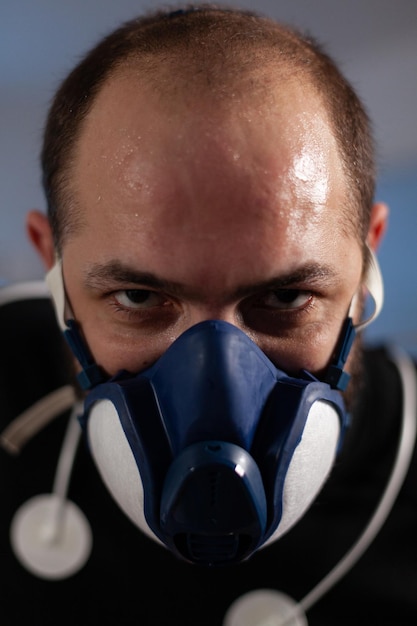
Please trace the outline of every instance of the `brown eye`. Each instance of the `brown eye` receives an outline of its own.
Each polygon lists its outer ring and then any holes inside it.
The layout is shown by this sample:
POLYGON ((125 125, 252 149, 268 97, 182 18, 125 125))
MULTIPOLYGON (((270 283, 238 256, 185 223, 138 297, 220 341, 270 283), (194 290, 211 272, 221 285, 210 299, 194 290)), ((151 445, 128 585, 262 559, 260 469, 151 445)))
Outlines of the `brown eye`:
POLYGON ((144 309, 159 306, 165 302, 165 298, 159 293, 151 290, 131 289, 118 291, 113 295, 119 305, 127 309, 144 309))
POLYGON ((297 309, 302 308, 310 302, 312 298, 311 292, 294 289, 280 289, 282 290, 269 291, 262 299, 263 305, 270 308, 279 309, 297 309))

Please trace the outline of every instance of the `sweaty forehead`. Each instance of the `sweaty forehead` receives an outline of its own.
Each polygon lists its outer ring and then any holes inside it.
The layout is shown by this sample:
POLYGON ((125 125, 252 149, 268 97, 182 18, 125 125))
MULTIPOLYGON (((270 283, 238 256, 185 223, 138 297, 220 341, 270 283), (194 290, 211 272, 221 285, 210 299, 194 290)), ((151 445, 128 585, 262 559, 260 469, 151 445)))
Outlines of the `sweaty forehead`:
POLYGON ((117 213, 123 226, 129 215, 137 216, 135 224, 158 212, 164 224, 181 220, 191 225, 193 218, 206 227, 198 231, 209 233, 210 218, 225 221, 242 220, 243 211, 252 215, 273 210, 290 216, 294 230, 307 219, 323 219, 324 212, 330 208, 340 214, 345 194, 345 181, 336 143, 325 111, 317 94, 296 79, 272 82, 261 98, 258 92, 231 91, 229 99, 219 98, 211 93, 168 87, 155 89, 153 84, 144 80, 136 68, 124 69, 112 77, 102 88, 84 124, 73 166, 74 193, 82 210, 100 211, 103 219, 108 212, 114 221, 117 213))
POLYGON ((145 136, 157 140, 167 137, 168 131, 179 144, 187 131, 200 134, 195 136, 195 142, 220 139, 226 127, 231 134, 259 138, 259 144, 264 140, 262 133, 267 125, 274 126, 285 141, 291 136, 293 146, 302 141, 311 141, 317 133, 323 136, 321 149, 332 149, 337 155, 337 146, 328 116, 320 97, 310 85, 296 76, 290 77, 271 68, 256 72, 243 72, 239 79, 223 79, 220 86, 198 77, 189 76, 181 70, 172 77, 170 66, 158 69, 151 77, 139 67, 124 67, 111 76, 101 88, 82 127, 78 144, 89 142, 103 149, 109 138, 119 139, 119 148, 129 150, 129 139, 140 142, 145 136))
MULTIPOLYGON (((171 59, 162 64, 152 57, 148 68, 142 59, 141 64, 125 64, 112 73, 99 90, 86 120, 87 127, 102 114, 106 111, 120 115, 123 108, 139 106, 144 114, 154 113, 161 121, 181 114, 183 123, 190 119, 206 120, 209 125, 211 119, 239 114, 249 109, 263 111, 269 110, 275 106, 274 92, 278 89, 282 91, 292 90, 290 78, 282 73, 268 68, 246 70, 239 73, 225 71, 214 76, 198 65, 194 68, 183 67, 171 59)), ((313 92, 312 88, 303 84, 302 88, 304 92, 313 92)), ((118 121, 113 118, 113 125, 118 121)))
POLYGON ((114 166, 121 162, 122 155, 127 156, 142 149, 151 157, 164 143, 169 141, 171 150, 177 145, 180 152, 184 149, 186 140, 188 150, 208 149, 216 145, 232 151, 237 167, 240 155, 238 148, 250 150, 257 159, 256 151, 264 153, 270 148, 278 157, 286 151, 301 152, 307 147, 326 156, 332 151, 332 157, 340 161, 336 143, 327 114, 319 97, 311 87, 295 79, 270 78, 268 83, 262 83, 262 87, 244 91, 231 89, 227 98, 218 97, 207 84, 205 91, 193 90, 192 86, 166 85, 162 75, 157 89, 142 77, 138 69, 125 69, 109 79, 101 90, 85 121, 78 144, 78 157, 90 162, 91 149, 102 155, 103 163, 117 149, 112 161, 114 166), (87 145, 87 155, 83 153, 83 145, 87 145), (271 130, 274 134, 273 138, 269 137, 271 130))
POLYGON ((71 240, 79 258, 99 260, 110 256, 182 282, 207 283, 210 275, 214 286, 220 275, 228 273, 224 283, 243 283, 242 274, 253 273, 253 281, 292 268, 295 263, 317 261, 326 249, 330 258, 341 227, 341 209, 345 194, 345 183, 335 140, 318 99, 295 81, 272 89, 266 99, 248 97, 224 104, 189 93, 165 99, 148 84, 142 84, 136 75, 121 72, 103 88, 86 120, 73 168, 75 192, 83 213, 83 225, 71 240), (252 265, 249 258, 256 259, 256 273, 252 265))

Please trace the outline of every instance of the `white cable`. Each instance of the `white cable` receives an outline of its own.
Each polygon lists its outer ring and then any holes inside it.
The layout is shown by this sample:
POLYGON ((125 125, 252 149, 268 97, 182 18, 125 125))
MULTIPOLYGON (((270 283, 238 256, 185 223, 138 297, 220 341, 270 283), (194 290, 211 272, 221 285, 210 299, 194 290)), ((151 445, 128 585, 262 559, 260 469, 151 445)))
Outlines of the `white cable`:
POLYGON ((316 587, 311 590, 299 603, 305 612, 311 608, 319 599, 348 572, 367 549, 383 525, 394 504, 408 471, 414 448, 416 437, 417 396, 416 391, 416 376, 414 364, 408 355, 403 351, 393 347, 391 351, 393 359, 398 368, 402 382, 403 394, 403 416, 400 439, 393 471, 377 508, 374 514, 359 539, 343 558, 316 587))
POLYGON ((76 394, 72 385, 65 385, 51 392, 36 402, 13 420, 4 430, 0 435, 0 445, 11 454, 16 454, 20 453, 25 444, 51 421, 73 406, 76 399, 76 394))
POLYGON ((16 512, 13 518, 10 530, 11 544, 16 556, 24 567, 36 576, 46 579, 55 580, 67 578, 80 570, 88 560, 92 547, 92 533, 87 519, 78 506, 68 498, 68 489, 81 432, 77 419, 81 405, 77 403, 71 413, 57 465, 52 493, 36 495, 23 504, 16 512))
POLYGON ((50 294, 46 283, 43 279, 34 281, 20 282, 5 286, 0 288, 0 306, 7 304, 12 304, 17 301, 23 300, 38 299, 38 298, 45 299, 49 298, 50 294))
POLYGON ((50 541, 58 541, 62 529, 69 484, 76 453, 81 434, 81 428, 78 422, 77 418, 80 413, 81 403, 75 403, 72 409, 57 465, 52 492, 56 497, 56 506, 52 508, 51 513, 52 514, 48 524, 45 524, 45 532, 50 541))

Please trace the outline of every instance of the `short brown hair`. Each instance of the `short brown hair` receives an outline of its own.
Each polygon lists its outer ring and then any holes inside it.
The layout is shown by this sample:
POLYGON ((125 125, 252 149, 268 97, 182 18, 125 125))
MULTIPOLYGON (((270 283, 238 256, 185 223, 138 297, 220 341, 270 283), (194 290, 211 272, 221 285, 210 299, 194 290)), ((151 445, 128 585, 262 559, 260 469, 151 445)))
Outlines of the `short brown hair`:
POLYGON ((374 144, 368 116, 358 96, 332 60, 316 41, 292 28, 251 12, 205 4, 166 11, 160 10, 127 22, 103 39, 87 54, 62 83, 51 105, 45 129, 42 156, 43 183, 56 247, 60 250, 64 240, 74 224, 74 210, 70 178, 70 164, 75 155, 75 147, 81 132, 83 121, 93 105, 98 92, 104 83, 117 69, 131 61, 136 62, 147 77, 158 76, 157 70, 167 61, 177 60, 178 76, 192 66, 193 73, 204 76, 207 84, 222 80, 225 69, 232 69, 236 76, 235 81, 255 70, 261 73, 266 62, 287 70, 300 73, 320 95, 328 113, 344 167, 349 193, 348 219, 362 242, 366 237, 375 184, 374 144))

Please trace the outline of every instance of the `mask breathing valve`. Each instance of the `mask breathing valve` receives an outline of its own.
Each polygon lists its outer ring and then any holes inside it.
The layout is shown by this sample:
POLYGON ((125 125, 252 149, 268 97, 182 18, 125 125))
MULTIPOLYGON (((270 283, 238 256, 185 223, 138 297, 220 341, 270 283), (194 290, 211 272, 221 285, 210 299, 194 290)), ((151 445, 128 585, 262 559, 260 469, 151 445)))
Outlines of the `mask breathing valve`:
POLYGON ((237 445, 222 441, 206 441, 191 445, 173 462, 167 474, 161 499, 161 528, 166 537, 171 537, 177 550, 189 561, 214 564, 240 560, 255 550, 265 531, 267 512, 267 505, 260 471, 250 454, 237 445))

